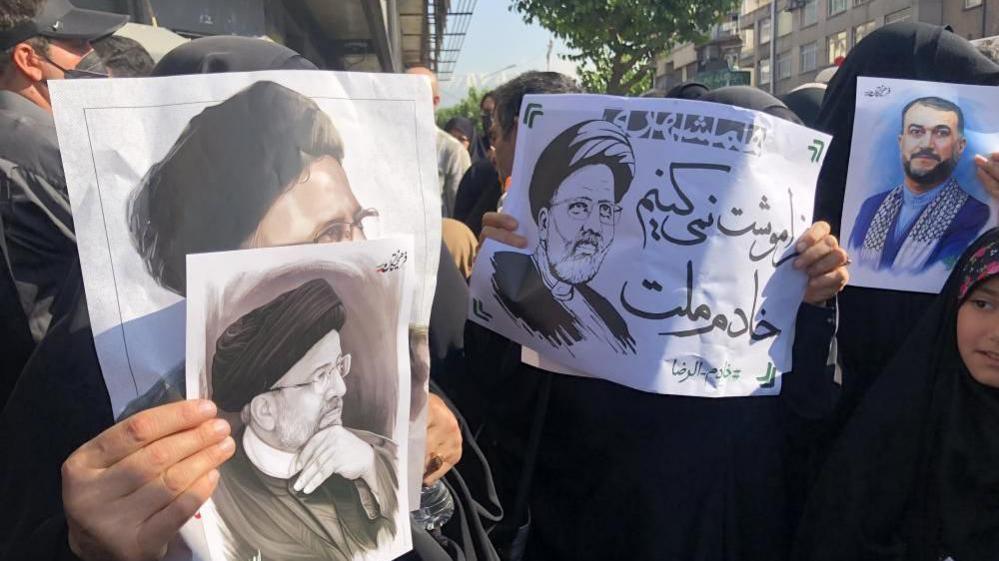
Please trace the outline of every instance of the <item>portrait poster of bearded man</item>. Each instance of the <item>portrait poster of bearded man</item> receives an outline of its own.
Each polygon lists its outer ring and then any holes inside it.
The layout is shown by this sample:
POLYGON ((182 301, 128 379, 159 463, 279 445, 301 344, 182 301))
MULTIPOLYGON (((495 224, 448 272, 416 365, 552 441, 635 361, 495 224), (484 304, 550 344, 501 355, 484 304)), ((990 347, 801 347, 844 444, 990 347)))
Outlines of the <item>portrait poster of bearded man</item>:
POLYGON ((966 247, 988 226, 994 223, 994 203, 975 176, 974 155, 991 153, 999 144, 999 124, 988 116, 981 87, 944 85, 905 81, 864 79, 858 99, 858 115, 865 111, 891 117, 877 121, 874 131, 855 129, 843 219, 843 235, 856 264, 853 285, 925 291, 937 290, 966 247))

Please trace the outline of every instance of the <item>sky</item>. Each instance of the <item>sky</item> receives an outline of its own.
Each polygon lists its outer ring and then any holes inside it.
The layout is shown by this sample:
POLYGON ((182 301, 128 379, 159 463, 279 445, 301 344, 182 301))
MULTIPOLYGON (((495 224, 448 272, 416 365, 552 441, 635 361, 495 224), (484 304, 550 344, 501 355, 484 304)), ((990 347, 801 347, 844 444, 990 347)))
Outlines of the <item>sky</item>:
POLYGON ((454 105, 465 97, 470 86, 481 88, 496 87, 526 70, 546 70, 546 57, 549 41, 554 39, 550 69, 576 77, 575 63, 561 59, 558 55, 568 52, 568 48, 548 31, 536 24, 526 25, 518 13, 509 11, 510 0, 478 0, 451 80, 441 82, 442 108, 454 105))

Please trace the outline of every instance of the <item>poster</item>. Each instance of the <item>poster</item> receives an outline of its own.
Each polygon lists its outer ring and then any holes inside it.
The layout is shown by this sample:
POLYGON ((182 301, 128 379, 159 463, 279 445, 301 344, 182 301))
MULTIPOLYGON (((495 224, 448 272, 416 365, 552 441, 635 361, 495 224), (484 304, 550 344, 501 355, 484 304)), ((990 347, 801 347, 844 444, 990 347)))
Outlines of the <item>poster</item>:
MULTIPOLYGON (((51 84, 55 119, 71 203, 95 345, 116 419, 184 393, 184 270, 186 254, 293 244, 339 242, 401 234, 413 236, 414 289, 410 331, 414 344, 424 347, 435 286, 440 244, 440 200, 430 88, 425 79, 416 76, 318 71, 270 71, 132 79, 55 81, 51 84)), ((417 498, 424 464, 429 364, 412 368, 409 455, 412 498, 417 498)))
POLYGON ((999 120, 993 115, 997 88, 862 77, 858 79, 856 122, 866 126, 854 128, 841 225, 841 242, 852 258, 850 285, 932 293, 939 292, 960 255, 986 229, 995 226, 997 205, 976 177, 975 154, 989 155, 999 149, 999 120))
POLYGON ((220 483, 202 516, 212 561, 248 561, 259 559, 391 560, 411 548, 405 474, 410 380, 407 330, 412 297, 412 238, 395 238, 344 244, 305 245, 187 256, 187 397, 212 399, 232 426, 237 451, 220 469, 220 483))
POLYGON ((792 268, 796 240, 811 224, 815 182, 829 137, 768 115, 723 105, 672 99, 632 99, 586 95, 526 96, 521 109, 512 184, 503 209, 518 220, 529 247, 523 251, 488 240, 478 257, 471 285, 470 319, 534 350, 543 363, 561 365, 551 370, 606 379, 645 391, 690 396, 720 397, 777 394, 782 373, 790 369, 796 313, 804 292, 806 276, 792 268))

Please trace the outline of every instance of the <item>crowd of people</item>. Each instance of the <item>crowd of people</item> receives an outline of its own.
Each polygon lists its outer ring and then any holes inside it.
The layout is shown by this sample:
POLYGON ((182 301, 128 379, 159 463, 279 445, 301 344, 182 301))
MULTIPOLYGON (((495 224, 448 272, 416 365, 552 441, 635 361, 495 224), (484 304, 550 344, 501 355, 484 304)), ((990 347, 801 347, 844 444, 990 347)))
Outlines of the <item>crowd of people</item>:
MULTIPOLYGON (((999 554, 999 230, 988 230, 964 251, 939 295, 847 286, 852 256, 838 242, 860 76, 999 86, 999 63, 944 27, 905 22, 878 29, 856 45, 828 84, 809 84, 779 99, 751 87, 709 88, 693 81, 661 95, 756 110, 833 135, 816 187, 815 223, 797 240, 795 265, 809 280, 797 317, 792 372, 785 373, 780 396, 711 399, 646 393, 603 380, 555 374, 524 363, 520 345, 467 320, 468 286, 477 248, 486 238, 518 248, 527 247, 515 219, 500 209, 512 172, 521 103, 526 94, 583 93, 574 79, 554 72, 527 71, 482 97, 480 122, 455 117, 435 137, 443 223, 440 267, 429 327, 431 385, 424 484, 445 480, 458 512, 439 534, 414 525, 412 560, 498 560, 855 561, 995 561, 999 554)), ((0 0, 0 405, 0 498, 0 559, 146 560, 174 553, 178 532, 218 487, 220 467, 233 456, 233 429, 210 400, 185 400, 182 386, 164 392, 167 403, 115 420, 94 347, 66 183, 53 121, 49 81, 84 76, 160 76, 290 69, 317 70, 313 63, 286 47, 257 39, 226 37, 196 39, 175 49, 154 64, 142 46, 113 35, 125 18, 75 8, 65 0, 0 0)), ((977 178, 990 196, 999 199, 999 152, 976 156, 977 178)), ((267 185, 262 215, 289 186, 267 185)), ((200 221, 199 240, 221 235, 209 215, 200 221)), ((431 80, 435 108, 440 99, 435 77, 427 68, 408 69, 431 80)), ((243 183, 219 187, 207 178, 190 189, 247 188, 243 183)))

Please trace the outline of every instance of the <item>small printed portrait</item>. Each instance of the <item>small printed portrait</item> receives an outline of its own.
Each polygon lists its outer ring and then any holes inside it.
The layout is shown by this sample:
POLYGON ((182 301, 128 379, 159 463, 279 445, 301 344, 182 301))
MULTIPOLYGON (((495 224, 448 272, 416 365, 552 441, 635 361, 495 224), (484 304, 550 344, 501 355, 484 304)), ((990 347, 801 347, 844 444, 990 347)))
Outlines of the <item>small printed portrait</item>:
POLYGON ((879 192, 863 201, 849 235, 848 249, 858 263, 874 270, 888 270, 901 273, 921 273, 939 264, 950 269, 965 249, 985 227, 990 213, 989 206, 974 195, 977 191, 959 180, 959 164, 968 147, 965 112, 951 100, 930 96, 914 99, 906 104, 901 112, 901 128, 897 137, 897 159, 883 158, 884 165, 901 166, 901 183, 878 186, 879 192))
POLYGON ((629 139, 621 129, 608 121, 592 120, 576 124, 558 135, 539 155, 529 186, 530 211, 537 228, 538 241, 532 253, 496 252, 492 259, 494 273, 492 283, 496 298, 504 309, 526 329, 557 347, 568 347, 585 340, 601 340, 618 353, 634 353, 635 343, 624 319, 605 296, 600 294, 588 284, 597 274, 612 245, 622 210, 620 203, 635 176, 635 156, 629 139))
POLYGON ((344 411, 352 407, 369 416, 378 403, 347 402, 352 386, 373 382, 352 368, 352 353, 368 351, 348 348, 342 335, 345 325, 365 319, 348 316, 348 309, 328 280, 319 277, 284 292, 233 320, 215 340, 205 378, 211 396, 224 416, 233 420, 233 435, 237 445, 235 456, 220 468, 221 480, 212 500, 219 515, 225 554, 227 560, 287 559, 352 560, 366 559, 395 539, 399 499, 398 448, 390 437, 349 423, 344 411))
POLYGON ((344 141, 330 117, 314 101, 286 87, 267 81, 257 82, 192 118, 166 156, 150 168, 129 201, 128 220, 132 240, 150 275, 163 287, 183 296, 185 289, 185 260, 187 254, 290 245, 364 240, 377 224, 378 210, 363 206, 355 196, 342 164, 344 157, 344 141))

